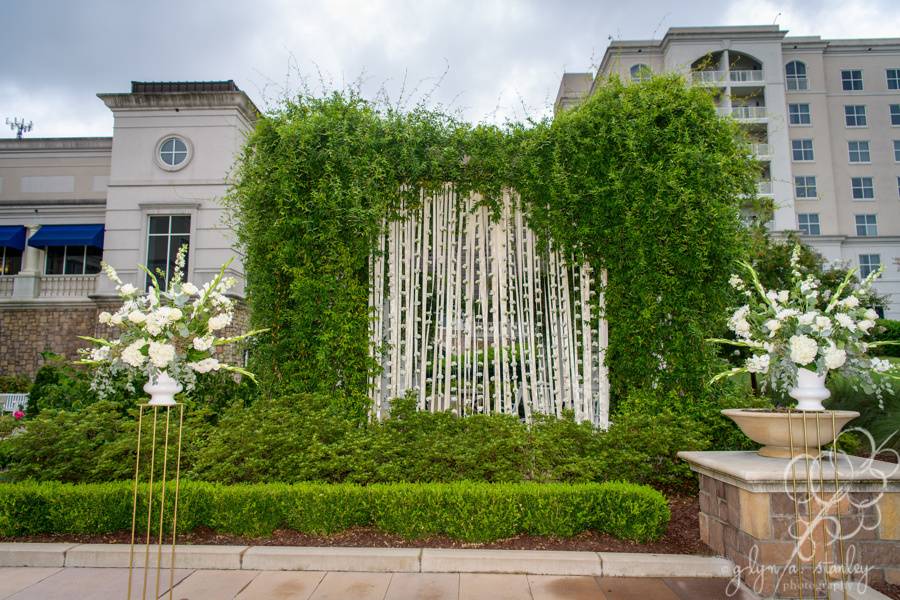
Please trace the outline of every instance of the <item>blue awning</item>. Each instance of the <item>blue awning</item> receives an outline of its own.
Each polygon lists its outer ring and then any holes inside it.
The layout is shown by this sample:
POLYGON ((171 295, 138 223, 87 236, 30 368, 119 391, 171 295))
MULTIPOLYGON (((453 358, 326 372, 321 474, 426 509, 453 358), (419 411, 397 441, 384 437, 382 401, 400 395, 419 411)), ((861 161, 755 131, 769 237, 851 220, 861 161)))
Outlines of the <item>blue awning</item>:
POLYGON ((26 229, 24 226, 19 225, 17 226, 0 226, 0 247, 13 248, 22 251, 25 245, 26 229))
POLYGON ((44 225, 27 241, 28 245, 33 247, 40 248, 59 246, 90 246, 102 249, 104 238, 104 224, 80 224, 78 225, 44 225))

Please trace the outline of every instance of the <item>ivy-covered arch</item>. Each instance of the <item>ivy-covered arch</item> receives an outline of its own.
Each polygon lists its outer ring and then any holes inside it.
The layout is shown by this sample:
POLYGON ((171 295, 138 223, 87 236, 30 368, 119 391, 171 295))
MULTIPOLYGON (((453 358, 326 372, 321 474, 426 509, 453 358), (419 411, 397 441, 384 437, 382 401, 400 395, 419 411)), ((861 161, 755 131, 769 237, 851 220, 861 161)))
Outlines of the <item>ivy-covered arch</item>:
POLYGON ((229 200, 244 256, 253 324, 272 329, 252 352, 253 366, 268 393, 307 391, 331 393, 340 409, 366 414, 366 379, 379 367, 368 354, 368 264, 385 220, 404 217, 399 207, 415 207, 420 198, 451 184, 461 198, 476 192, 489 207, 497 208, 506 188, 517 191, 532 228, 577 260, 587 260, 594 269, 607 269, 606 314, 611 326, 607 360, 614 397, 651 386, 688 393, 701 391, 716 359, 702 341, 721 327, 729 297, 727 279, 735 259, 744 252, 744 238, 738 209, 753 192, 757 170, 741 141, 735 124, 718 118, 707 91, 686 86, 679 77, 666 76, 628 87, 615 79, 599 87, 582 105, 544 122, 498 126, 465 124, 440 112, 418 108, 409 112, 379 107, 351 92, 291 99, 260 120, 244 151, 229 200))

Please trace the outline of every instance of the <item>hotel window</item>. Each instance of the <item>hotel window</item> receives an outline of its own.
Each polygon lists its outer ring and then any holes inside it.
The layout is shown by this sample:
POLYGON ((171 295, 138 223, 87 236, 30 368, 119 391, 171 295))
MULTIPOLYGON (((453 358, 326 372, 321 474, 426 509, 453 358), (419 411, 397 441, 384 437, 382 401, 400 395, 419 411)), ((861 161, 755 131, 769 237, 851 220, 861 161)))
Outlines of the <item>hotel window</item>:
POLYGON ((46 248, 45 275, 87 275, 99 273, 102 256, 102 249, 91 246, 51 246, 46 248))
POLYGON ((896 162, 900 162, 900 140, 893 140, 893 149, 894 161, 896 162))
POLYGON ((648 65, 644 64, 636 64, 631 67, 630 70, 631 81, 637 83, 650 80, 652 76, 652 73, 648 65))
POLYGON ((808 85, 807 72, 805 63, 798 61, 792 61, 787 63, 785 68, 787 88, 790 91, 808 90, 808 85))
POLYGON ((806 235, 817 236, 821 234, 819 216, 817 213, 800 213, 798 216, 798 228, 800 232, 806 235))
POLYGON ((866 109, 865 105, 844 105, 845 119, 845 125, 848 127, 867 127, 866 109))
POLYGON ((0 247, 0 275, 15 275, 19 273, 21 269, 23 251, 16 248, 6 247, 0 247))
MULTIPOLYGON (((161 289, 165 289, 169 280, 173 274, 177 252, 183 244, 189 244, 190 238, 190 215, 151 215, 149 219, 148 236, 148 248, 147 267, 158 279, 161 289)), ((146 286, 152 285, 150 276, 148 274, 146 286)))
POLYGON ((894 127, 900 125, 900 104, 890 104, 890 115, 891 123, 894 127))
POLYGON ((849 157, 849 163, 867 163, 871 162, 869 147, 869 141, 848 141, 849 157))
POLYGON ((863 90, 862 70, 841 70, 842 89, 846 91, 858 91, 863 90))
POLYGON ((861 254, 859 257, 859 270, 860 276, 864 278, 876 270, 881 266, 880 259, 880 254, 861 254))
POLYGON ((888 90, 900 90, 900 68, 895 68, 886 70, 887 86, 888 90))
POLYGON ((863 200, 874 199, 874 189, 872 177, 852 177, 851 180, 852 198, 858 200, 863 200))
POLYGON ((817 198, 816 177, 814 176, 795 176, 795 196, 799 199, 813 199, 817 198))
POLYGON ((794 104, 789 104, 789 121, 790 125, 810 125, 811 123, 810 107, 808 103, 798 103, 794 104))
POLYGON ((877 236, 877 217, 873 214, 865 214, 861 215, 855 215, 856 236, 868 237, 877 236))
POLYGON ((792 140, 792 157, 794 161, 810 161, 814 160, 813 143, 811 139, 801 139, 797 140, 792 140))

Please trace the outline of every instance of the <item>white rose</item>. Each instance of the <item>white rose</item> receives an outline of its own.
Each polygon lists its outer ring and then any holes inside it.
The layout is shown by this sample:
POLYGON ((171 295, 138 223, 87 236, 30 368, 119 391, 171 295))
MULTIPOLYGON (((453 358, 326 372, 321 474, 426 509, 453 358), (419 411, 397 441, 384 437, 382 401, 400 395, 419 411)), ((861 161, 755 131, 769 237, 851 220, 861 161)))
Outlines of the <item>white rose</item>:
POLYGON ((155 336, 160 334, 167 321, 165 315, 156 312, 148 315, 144 324, 144 327, 148 333, 155 336))
POLYGON ((828 317, 822 316, 818 316, 815 320, 815 324, 818 329, 823 331, 831 328, 831 321, 828 317))
POLYGON ((868 330, 875 326, 875 322, 871 320, 866 319, 858 322, 857 326, 863 333, 868 333, 868 330))
POLYGON ((174 346, 165 343, 151 342, 149 348, 148 354, 151 361, 156 367, 162 369, 168 366, 171 361, 175 358, 175 350, 174 346))
POLYGON ((781 324, 779 320, 773 319, 769 319, 771 320, 766 321, 764 325, 769 331, 769 337, 773 337, 780 328, 781 324))
POLYGON ((182 292, 190 296, 196 295, 199 293, 199 289, 193 284, 189 282, 182 283, 181 290, 182 292))
POLYGON ((145 314, 140 311, 135 310, 131 312, 128 316, 128 320, 135 324, 140 324, 145 322, 147 318, 145 314))
POLYGON ((844 299, 841 303, 844 307, 851 308, 856 308, 859 304, 859 299, 855 296, 851 295, 844 299))
POLYGON ((818 314, 814 312, 808 312, 798 316, 798 320, 799 324, 804 325, 811 325, 815 320, 818 314))
POLYGON ((138 290, 134 285, 129 283, 121 286, 119 288, 120 295, 126 296, 130 296, 136 294, 138 290))
POLYGON ((102 324, 110 324, 112 316, 109 312, 103 311, 98 316, 99 322, 102 324))
POLYGON ((870 308, 871 309, 867 309, 864 315, 866 319, 874 321, 878 319, 879 317, 878 313, 874 310, 870 308))
POLYGON ((854 331, 856 329, 856 325, 852 318, 848 314, 844 313, 836 313, 835 318, 841 326, 850 331, 854 331))
POLYGON ((750 325, 748 321, 744 319, 741 319, 734 323, 733 331, 741 337, 749 337, 750 329, 750 325))
POLYGON ((201 351, 206 351, 212 346, 214 339, 212 336, 204 336, 204 337, 193 338, 193 346, 196 350, 201 351))
POLYGON ((121 325, 123 321, 123 319, 122 315, 118 314, 113 314, 110 319, 110 324, 115 325, 121 325))
POLYGON ((799 365, 805 365, 814 361, 818 352, 818 346, 815 340, 804 335, 795 335, 790 338, 791 360, 799 365))
POLYGON ((144 364, 146 357, 139 351, 148 343, 144 340, 138 340, 126 347, 121 354, 121 359, 126 363, 135 368, 140 367, 144 364))
POLYGON ((179 320, 182 318, 183 314, 181 310, 175 307, 161 307, 157 312, 160 320, 163 321, 174 322, 179 320))
POLYGON ((837 348, 837 347, 833 345, 825 351, 824 357, 825 359, 825 364, 828 369, 838 369, 844 365, 846 361, 846 352, 842 349, 837 348))
POLYGON ((199 373, 206 373, 212 370, 219 370, 221 366, 218 360, 214 358, 207 358, 200 361, 191 363, 188 365, 195 371, 199 373))
POLYGON ((746 361, 745 365, 749 372, 754 373, 759 373, 764 374, 768 373, 770 361, 770 357, 767 353, 762 355, 756 355, 752 356, 746 361))
POLYGON ((230 324, 232 319, 231 314, 227 313, 223 313, 213 317, 209 319, 208 324, 209 331, 216 331, 222 329, 226 327, 230 324))

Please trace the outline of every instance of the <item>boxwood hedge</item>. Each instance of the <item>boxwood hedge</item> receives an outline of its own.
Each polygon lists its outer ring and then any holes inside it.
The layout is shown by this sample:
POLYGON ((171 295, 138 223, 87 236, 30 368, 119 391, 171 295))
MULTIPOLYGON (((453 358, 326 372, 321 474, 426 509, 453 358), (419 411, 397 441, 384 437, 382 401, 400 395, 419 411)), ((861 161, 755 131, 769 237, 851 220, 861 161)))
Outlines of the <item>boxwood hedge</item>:
MULTIPOLYGON (((484 542, 523 534, 569 536, 589 529, 636 541, 648 541, 663 535, 671 515, 664 495, 646 486, 616 482, 577 484, 497 484, 466 482, 443 484, 381 484, 362 486, 351 484, 270 484, 224 485, 187 481, 181 483, 178 516, 179 531, 186 532, 205 525, 218 533, 248 536, 265 536, 280 528, 313 534, 326 534, 357 526, 369 526, 410 539, 439 535, 471 542, 484 542)), ((25 482, 0 485, 0 536, 11 537, 41 534, 103 534, 131 529, 132 483, 77 484, 25 482)), ((147 487, 140 487, 138 515, 146 515, 147 487)), ((166 509, 171 512, 173 487, 168 487, 166 509)))

